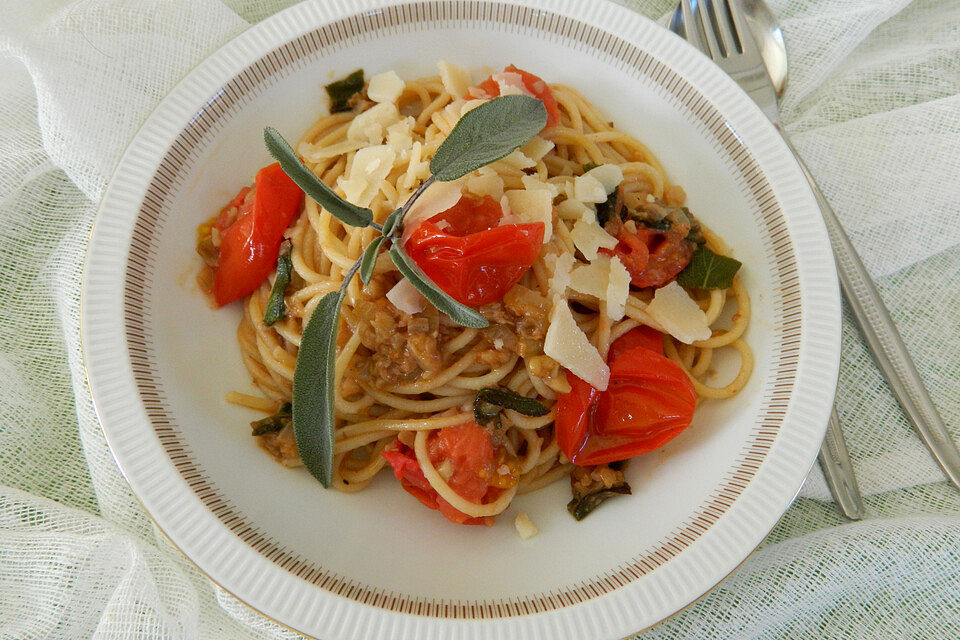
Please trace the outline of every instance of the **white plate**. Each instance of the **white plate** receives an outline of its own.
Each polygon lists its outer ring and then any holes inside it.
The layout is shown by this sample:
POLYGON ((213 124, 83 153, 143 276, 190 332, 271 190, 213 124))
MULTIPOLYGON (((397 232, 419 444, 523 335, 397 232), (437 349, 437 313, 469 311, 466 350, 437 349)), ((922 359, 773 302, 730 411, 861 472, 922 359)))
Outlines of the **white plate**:
POLYGON ((377 0, 314 1, 295 6, 253 27, 200 64, 164 100, 135 137, 116 170, 96 221, 86 266, 82 304, 84 352, 91 390, 110 446, 134 491, 168 537, 214 581, 269 617, 306 634, 327 638, 619 638, 654 624, 708 591, 748 556, 786 510, 816 456, 831 403, 838 368, 839 294, 827 238, 812 196, 788 151, 757 107, 719 70, 678 38, 626 8, 592 0, 545 0, 535 8, 475 0, 406 2, 379 8, 377 0), (748 338, 757 358, 750 385, 733 400, 703 404, 693 426, 673 442, 629 467, 634 496, 612 500, 580 524, 565 511, 566 482, 520 498, 493 528, 455 526, 415 503, 387 473, 359 495, 326 491, 304 471, 283 470, 250 441, 247 412, 222 401, 228 390, 251 388, 234 337, 239 310, 211 311, 191 283, 198 263, 193 251, 195 228, 269 162, 260 133, 269 124, 295 139, 324 107, 323 84, 361 66, 369 74, 392 68, 408 78, 432 73, 438 58, 476 69, 515 63, 549 80, 574 85, 620 126, 648 144, 688 194, 690 208, 732 245, 755 306, 748 338), (521 542, 511 522, 519 508, 528 512, 541 530, 537 537, 521 542))

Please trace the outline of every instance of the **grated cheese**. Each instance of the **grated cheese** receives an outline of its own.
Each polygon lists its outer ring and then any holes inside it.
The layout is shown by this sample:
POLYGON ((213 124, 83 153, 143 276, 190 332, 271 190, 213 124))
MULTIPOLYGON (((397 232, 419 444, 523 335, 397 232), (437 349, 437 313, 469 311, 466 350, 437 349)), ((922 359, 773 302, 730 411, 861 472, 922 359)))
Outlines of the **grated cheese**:
POLYGON ((646 311, 655 321, 659 323, 664 331, 683 343, 690 344, 696 341, 709 339, 712 334, 708 324, 706 315, 689 295, 677 282, 673 281, 667 285, 657 289, 652 300, 646 307, 646 311))
POLYGON ((554 295, 550 324, 544 340, 544 353, 552 358, 575 375, 600 390, 605 390, 609 382, 610 370, 595 347, 579 327, 573 317, 566 300, 560 296, 554 295))
POLYGON ((492 74, 491 78, 496 82, 500 90, 500 96, 511 95, 524 95, 534 97, 533 93, 527 89, 520 74, 515 72, 504 71, 498 73, 492 74))
POLYGON ((391 70, 372 76, 369 82, 367 90, 367 94, 370 100, 379 103, 394 103, 402 93, 405 86, 404 81, 399 77, 395 71, 391 70))
POLYGON ((509 205, 510 212, 518 216, 526 222, 544 222, 544 242, 548 242, 552 236, 553 227, 552 220, 552 198, 549 191, 542 189, 533 190, 508 190, 503 193, 509 205))
POLYGON ((467 95, 467 91, 471 84, 471 79, 469 73, 461 67, 442 60, 438 62, 438 67, 440 78, 445 90, 453 97, 462 97, 467 95))
POLYGON ((517 514, 514 523, 515 527, 521 539, 526 540, 538 535, 538 530, 525 512, 521 512, 517 514))
POLYGON ((577 221, 570 233, 570 236, 576 246, 588 260, 592 261, 596 259, 599 248, 612 249, 617 245, 617 239, 609 234, 594 221, 589 221, 582 219, 577 221))

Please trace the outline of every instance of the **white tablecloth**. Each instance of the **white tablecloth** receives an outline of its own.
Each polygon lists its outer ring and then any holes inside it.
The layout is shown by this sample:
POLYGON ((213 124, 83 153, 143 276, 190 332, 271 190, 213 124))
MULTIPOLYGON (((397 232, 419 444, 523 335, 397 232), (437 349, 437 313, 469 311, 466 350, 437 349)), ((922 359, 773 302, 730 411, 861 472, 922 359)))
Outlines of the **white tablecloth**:
MULTIPOLYGON (((85 247, 99 197, 125 145, 159 99, 195 64, 229 38, 291 2, 287 0, 6 0, 0 23, 0 551, 0 638, 232 639, 294 636, 217 590, 156 532, 121 476, 107 448, 85 384, 78 333, 79 284, 85 247)), ((783 106, 784 121, 872 271, 955 438, 960 440, 960 78, 960 4, 954 0, 777 0, 771 4, 783 24, 791 61, 791 81, 783 106)), ((730 579, 681 614, 643 634, 642 638, 959 638, 960 629, 960 492, 949 486, 900 413, 851 323, 845 318, 839 407, 869 511, 866 521, 846 524, 836 513, 817 468, 797 501, 763 546, 730 579)), ((670 0, 623 1, 655 19, 672 9, 670 0)))

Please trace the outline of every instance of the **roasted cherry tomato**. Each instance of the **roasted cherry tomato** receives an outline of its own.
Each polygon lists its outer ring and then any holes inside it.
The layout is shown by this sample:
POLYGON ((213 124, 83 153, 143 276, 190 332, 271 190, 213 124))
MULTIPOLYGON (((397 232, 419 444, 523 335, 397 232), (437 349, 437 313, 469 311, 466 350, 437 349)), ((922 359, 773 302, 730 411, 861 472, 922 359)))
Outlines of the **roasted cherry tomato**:
POLYGON ((606 253, 618 256, 623 264, 631 275, 631 284, 638 287, 658 287, 666 284, 688 265, 696 248, 696 244, 685 239, 690 225, 676 224, 667 231, 658 231, 640 225, 634 233, 622 226, 617 235, 618 243, 613 250, 600 250, 606 253))
MULTIPOLYGON (((428 454, 435 467, 449 465, 450 473, 447 483, 458 495, 471 502, 482 504, 493 501, 501 490, 490 485, 490 480, 494 475, 494 462, 496 455, 489 433, 482 427, 474 423, 442 428, 430 436, 427 444, 428 454)), ((493 524, 493 516, 471 517, 459 511, 441 497, 425 478, 412 450, 398 441, 396 447, 384 451, 382 455, 392 467, 395 475, 405 490, 413 495, 428 508, 438 510, 450 521, 459 524, 493 524)))
MULTIPOLYGON (((537 76, 517 68, 513 65, 509 65, 503 72, 519 74, 526 90, 542 101, 547 111, 547 122, 545 128, 555 127, 560 122, 560 111, 556 100, 547 84, 537 76)), ((500 96, 500 85, 491 77, 477 86, 492 97, 500 96)))
POLYGON ((499 204, 488 195, 481 199, 465 196, 451 208, 421 223, 411 234, 405 245, 405 250, 418 266, 445 292, 456 300, 470 307, 478 307, 498 301, 516 284, 539 255, 544 233, 544 223, 515 224, 496 226, 503 214, 499 204))
POLYGON ((555 427, 559 446, 570 461, 577 465, 595 465, 627 459, 659 448, 677 436, 692 421, 696 400, 694 389, 686 373, 675 363, 653 350, 640 346, 619 351, 610 360, 611 375, 608 389, 602 392, 575 376, 568 374, 571 391, 558 397, 555 427))
POLYGON ((607 358, 609 362, 614 362, 620 354, 631 349, 639 347, 647 349, 663 355, 664 351, 662 334, 658 331, 648 326, 641 326, 630 330, 613 342, 610 346, 607 358))
POLYGON ((249 295, 266 279, 275 267, 284 232, 299 211, 303 198, 303 192, 282 170, 277 163, 260 170, 256 176, 253 189, 244 188, 218 216, 215 225, 220 234, 219 260, 214 278, 213 293, 217 306, 222 306, 249 295))

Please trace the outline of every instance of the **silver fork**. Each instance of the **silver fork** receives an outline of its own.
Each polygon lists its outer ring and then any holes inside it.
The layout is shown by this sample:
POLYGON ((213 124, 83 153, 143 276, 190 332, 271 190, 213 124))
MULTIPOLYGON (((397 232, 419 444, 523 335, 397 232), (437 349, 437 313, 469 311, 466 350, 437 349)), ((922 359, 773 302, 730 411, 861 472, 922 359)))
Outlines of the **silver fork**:
MULTIPOLYGON (((767 75, 759 49, 735 0, 681 0, 680 1, 688 38, 710 57, 722 69, 735 79, 768 116, 792 152, 811 186, 823 216, 835 257, 842 290, 853 315, 875 361, 911 423, 951 481, 960 488, 960 455, 917 371, 910 355, 876 287, 833 211, 791 143, 779 120, 778 99, 767 75)), ((837 470, 828 464, 823 467, 826 474, 837 470)), ((829 429, 825 449, 830 446, 829 429)), ((821 450, 821 456, 832 452, 821 450)), ((835 495, 839 504, 842 497, 835 495)))

